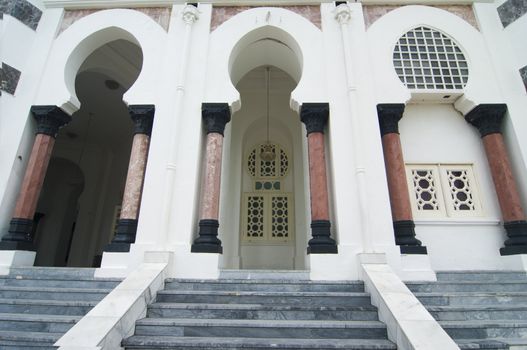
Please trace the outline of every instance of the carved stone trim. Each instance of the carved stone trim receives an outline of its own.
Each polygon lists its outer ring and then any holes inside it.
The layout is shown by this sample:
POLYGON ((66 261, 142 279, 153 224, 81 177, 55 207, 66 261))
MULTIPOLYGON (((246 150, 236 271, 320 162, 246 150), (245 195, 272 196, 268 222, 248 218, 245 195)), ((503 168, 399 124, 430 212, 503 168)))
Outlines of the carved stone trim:
POLYGON ((55 138, 57 134, 59 129, 71 121, 71 116, 64 112, 63 110, 56 106, 50 105, 45 106, 31 106, 31 112, 37 123, 37 126, 35 134, 44 134, 55 138))
POLYGON ((301 108, 300 117, 301 121, 306 125, 307 135, 314 132, 318 132, 323 133, 329 117, 329 103, 304 103, 301 108))
POLYGON ((405 106, 404 104, 378 104, 377 106, 378 118, 380 127, 381 135, 382 136, 389 133, 399 133, 398 126, 398 122, 402 117, 404 112, 405 106))
POLYGON ((231 120, 229 104, 225 103, 202 103, 202 117, 204 126, 207 134, 210 133, 220 133, 222 136, 225 128, 225 125, 231 120))
POLYGON ((134 134, 145 134, 150 136, 151 134, 155 109, 155 105, 129 105, 128 109, 130 117, 134 123, 134 134))
POLYGON ((501 126, 503 118, 507 110, 506 104, 480 104, 473 109, 465 116, 465 120, 469 123, 476 127, 480 133, 481 137, 491 134, 496 133, 501 133, 501 126))

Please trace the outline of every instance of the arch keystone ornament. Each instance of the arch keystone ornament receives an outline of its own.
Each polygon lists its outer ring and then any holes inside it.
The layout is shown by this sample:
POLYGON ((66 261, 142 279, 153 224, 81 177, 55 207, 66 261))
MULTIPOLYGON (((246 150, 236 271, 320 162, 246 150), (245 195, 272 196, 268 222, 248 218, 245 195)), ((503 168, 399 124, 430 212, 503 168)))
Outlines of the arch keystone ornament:
POLYGON ((66 113, 56 106, 50 105, 42 106, 31 106, 31 112, 37 124, 35 134, 36 134, 32 149, 16 204, 14 214, 7 234, 3 236, 0 242, 0 250, 14 250, 35 251, 36 249, 33 243, 33 238, 31 235, 33 227, 33 218, 35 214, 37 204, 51 156, 57 133, 60 128, 71 121, 71 116, 66 113))
POLYGON ((201 200, 199 228, 198 236, 194 241, 191 248, 191 252, 196 253, 217 253, 221 254, 223 251, 221 242, 218 238, 219 219, 219 208, 223 138, 225 126, 231 119, 231 112, 228 103, 202 103, 202 119, 205 130, 207 134, 205 154, 203 187, 201 189, 201 200))
POLYGON ((121 208, 121 212, 114 238, 110 244, 104 249, 108 252, 129 252, 131 244, 135 242, 142 191, 143 186, 151 134, 155 109, 155 105, 132 105, 128 107, 130 117, 134 123, 134 135, 125 188, 121 208))
POLYGON ((504 244, 506 246, 500 249, 500 254, 504 255, 527 254, 527 221, 521 203, 519 194, 515 180, 513 176, 507 151, 501 131, 501 124, 507 110, 506 104, 482 104, 477 106, 465 116, 466 121, 476 127, 480 132, 494 184, 503 219, 503 225, 507 233, 508 238, 504 244))
POLYGON ((421 241, 416 238, 415 229, 415 224, 413 219, 406 176, 404 159, 399 135, 398 122, 402 118, 405 106, 404 104, 378 104, 377 109, 382 141, 382 142, 391 208, 395 238, 396 243, 400 248, 401 254, 427 254, 427 248, 422 245, 421 241))
POLYGON ((307 254, 335 254, 338 252, 335 240, 330 237, 329 202, 327 184, 327 175, 325 155, 324 131, 329 115, 329 103, 304 103, 301 108, 300 117, 306 128, 308 141, 308 149, 311 209, 311 220, 312 238, 308 241, 307 254))

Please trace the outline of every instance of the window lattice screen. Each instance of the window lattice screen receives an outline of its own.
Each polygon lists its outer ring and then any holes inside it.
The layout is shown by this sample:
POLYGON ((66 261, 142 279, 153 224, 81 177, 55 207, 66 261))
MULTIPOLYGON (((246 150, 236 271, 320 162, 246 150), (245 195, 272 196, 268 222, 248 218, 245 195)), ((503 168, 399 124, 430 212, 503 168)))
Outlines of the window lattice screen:
POLYGON ((463 89, 467 84, 469 72, 467 61, 463 53, 454 40, 439 31, 425 27, 419 27, 411 30, 404 34, 399 40, 395 46, 393 54, 393 61, 396 72, 402 82, 410 89, 463 89))

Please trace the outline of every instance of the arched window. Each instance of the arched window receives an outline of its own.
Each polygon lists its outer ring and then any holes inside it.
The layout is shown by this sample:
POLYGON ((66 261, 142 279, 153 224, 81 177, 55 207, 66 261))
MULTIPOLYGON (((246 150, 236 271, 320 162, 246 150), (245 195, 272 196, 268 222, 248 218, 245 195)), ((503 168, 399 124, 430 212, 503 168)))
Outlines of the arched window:
POLYGON ((417 27, 404 34, 398 41, 395 46, 393 53, 393 63, 397 74, 400 79, 409 89, 452 90, 460 90, 464 89, 467 83, 469 73, 467 61, 462 51, 454 40, 443 33, 437 30, 425 27, 417 27))

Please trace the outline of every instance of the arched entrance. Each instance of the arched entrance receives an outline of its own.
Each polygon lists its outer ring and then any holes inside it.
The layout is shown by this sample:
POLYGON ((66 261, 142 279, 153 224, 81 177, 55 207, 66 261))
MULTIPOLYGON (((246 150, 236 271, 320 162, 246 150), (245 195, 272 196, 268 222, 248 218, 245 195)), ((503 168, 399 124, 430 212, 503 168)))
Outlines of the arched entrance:
POLYGON ((120 206, 123 196, 133 136, 133 124, 122 96, 138 77, 142 64, 142 52, 138 46, 126 40, 116 40, 102 46, 93 52, 82 64, 75 80, 75 88, 77 96, 81 103, 81 108, 72 115, 72 121, 60 130, 57 136, 46 178, 37 208, 38 226, 36 230, 37 250, 36 264, 47 266, 98 266, 103 249, 111 240, 115 231, 115 224, 119 216, 120 206), (83 181, 73 189, 69 189, 71 182, 77 183, 77 177, 83 181), (66 202, 60 199, 68 197, 66 202))
POLYGON ((296 81, 286 72, 274 66, 265 65, 253 69, 243 76, 236 85, 241 97, 242 107, 239 111, 233 114, 230 132, 228 172, 236 177, 226 176, 235 188, 230 194, 226 207, 230 214, 239 218, 236 223, 228 225, 238 234, 225 238, 225 252, 227 257, 236 250, 228 247, 237 247, 239 260, 237 268, 248 269, 305 269, 305 252, 309 232, 306 222, 309 215, 305 195, 306 177, 303 172, 305 139, 298 114, 289 107, 290 94, 296 86, 296 81), (240 181, 234 180, 238 175, 240 181))

